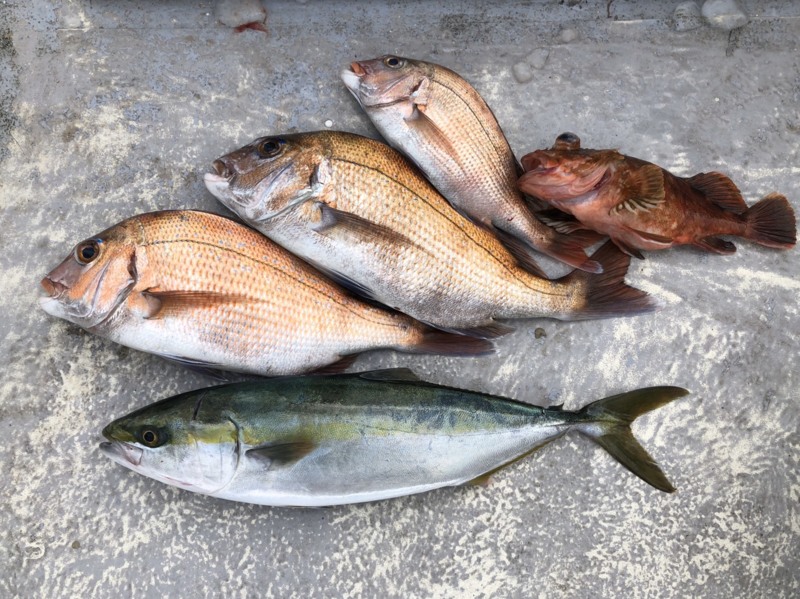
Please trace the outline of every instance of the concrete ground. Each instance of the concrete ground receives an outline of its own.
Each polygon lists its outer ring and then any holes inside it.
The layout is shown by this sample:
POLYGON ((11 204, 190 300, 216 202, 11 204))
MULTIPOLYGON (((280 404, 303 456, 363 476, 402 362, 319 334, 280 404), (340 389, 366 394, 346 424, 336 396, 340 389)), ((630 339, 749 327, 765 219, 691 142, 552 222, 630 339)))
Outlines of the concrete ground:
POLYGON ((0 6, 0 372, 0 472, 0 597, 714 597, 787 598, 800 596, 800 456, 798 374, 800 267, 797 250, 776 252, 741 241, 732 257, 710 256, 688 248, 648 254, 633 263, 627 280, 665 301, 662 312, 642 317, 570 324, 544 320, 526 322, 499 343, 498 355, 479 359, 419 357, 383 352, 361 357, 353 369, 408 365, 429 380, 572 409, 605 395, 653 384, 685 385, 693 394, 642 419, 635 431, 679 490, 670 496, 646 487, 585 438, 568 436, 501 473, 487 487, 451 489, 373 504, 319 510, 266 508, 216 500, 171 488, 114 465, 97 451, 101 428, 112 419, 162 397, 213 383, 162 360, 106 342, 38 309, 38 281, 79 241, 133 214, 171 207, 225 211, 204 188, 201 177, 214 158, 262 134, 332 128, 377 135, 337 77, 348 61, 394 53, 440 62, 471 80, 493 108, 517 154, 547 146, 564 130, 576 131, 588 147, 616 147, 685 175, 717 169, 732 175, 749 203, 774 190, 784 192, 800 213, 800 5, 790 1, 743 0, 751 22, 731 33, 706 26, 677 32, 671 17, 676 2, 606 0, 515 2, 267 2, 266 31, 237 32, 219 22, 210 1, 4 0, 0 6), (516 69, 533 77, 519 84, 512 66, 526 60, 534 65, 516 69))

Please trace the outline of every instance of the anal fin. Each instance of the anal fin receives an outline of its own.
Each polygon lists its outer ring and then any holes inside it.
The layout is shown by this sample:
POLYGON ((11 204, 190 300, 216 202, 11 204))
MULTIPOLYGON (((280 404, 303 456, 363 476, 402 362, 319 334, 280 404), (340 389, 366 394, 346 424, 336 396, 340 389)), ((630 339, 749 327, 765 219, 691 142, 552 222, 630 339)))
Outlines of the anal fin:
POLYGON ((339 374, 343 372, 353 364, 357 358, 359 354, 352 354, 343 356, 338 360, 332 363, 314 370, 309 374, 316 375, 326 375, 339 374))
POLYGON ((737 247, 732 243, 717 237, 710 236, 702 239, 696 239, 693 241, 693 245, 704 250, 721 255, 729 255, 735 253, 737 247))

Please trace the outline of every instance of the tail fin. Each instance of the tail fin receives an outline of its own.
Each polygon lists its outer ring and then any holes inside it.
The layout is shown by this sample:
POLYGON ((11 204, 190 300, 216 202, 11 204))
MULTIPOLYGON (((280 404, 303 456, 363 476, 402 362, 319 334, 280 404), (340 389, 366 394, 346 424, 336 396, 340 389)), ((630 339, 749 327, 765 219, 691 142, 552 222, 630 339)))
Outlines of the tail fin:
MULTIPOLYGON (((448 332, 426 327, 422 334, 421 340, 411 348, 402 349, 415 353, 438 354, 454 356, 477 356, 495 353, 495 345, 491 340, 477 336, 448 332)), ((490 331, 486 331, 485 336, 490 335, 490 331)), ((475 335, 484 331, 476 331, 475 335)))
POLYGON ((627 469, 646 482, 659 490, 671 493, 675 490, 655 461, 633 436, 630 425, 637 417, 688 394, 687 390, 677 387, 662 386, 641 389, 605 398, 592 403, 577 413, 584 418, 583 423, 579 428, 580 432, 589 437, 602 447, 627 469))
POLYGON ((583 271, 596 274, 604 272, 604 266, 593 256, 588 258, 582 245, 583 237, 578 237, 568 236, 554 231, 546 245, 540 245, 537 249, 550 256, 567 264, 583 271))
POLYGON ((562 283, 573 285, 583 285, 584 305, 568 316, 567 320, 583 320, 633 315, 655 311, 661 307, 661 303, 646 293, 625 284, 624 279, 630 263, 630 257, 620 251, 613 242, 609 241, 602 246, 591 257, 602 265, 604 271, 599 275, 591 275, 581 271, 574 271, 558 281, 562 283))
POLYGON ((796 243, 796 221, 794 212, 786 197, 778 193, 770 193, 743 213, 746 220, 746 230, 745 237, 764 246, 783 249, 792 248, 796 243))

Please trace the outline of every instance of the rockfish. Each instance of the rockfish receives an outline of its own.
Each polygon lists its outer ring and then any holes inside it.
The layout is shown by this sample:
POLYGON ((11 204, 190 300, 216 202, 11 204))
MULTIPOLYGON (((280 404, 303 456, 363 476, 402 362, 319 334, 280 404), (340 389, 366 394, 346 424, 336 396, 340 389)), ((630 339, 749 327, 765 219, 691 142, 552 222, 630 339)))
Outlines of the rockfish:
POLYGON ((107 457, 133 471, 180 488, 228 500, 275 506, 325 506, 373 501, 423 492, 442 487, 486 483, 491 475, 573 429, 592 439, 633 473, 663 492, 676 490, 633 435, 629 425, 638 416, 689 393, 679 387, 652 387, 601 399, 576 412, 553 408, 543 408, 494 396, 430 384, 418 380, 405 369, 325 377, 295 377, 234 384, 188 392, 149 405, 109 424, 102 432, 108 440, 99 446, 107 457))
POLYGON ((359 352, 382 348, 419 353, 481 354, 492 350, 490 342, 436 331, 408 317, 365 304, 257 232, 227 218, 213 214, 194 211, 164 211, 132 217, 78 244, 66 259, 41 281, 47 296, 40 299, 44 311, 74 323, 91 332, 138 350, 149 352, 200 369, 233 371, 269 376, 303 373, 327 367, 332 370, 345 369, 359 352))
POLYGON ((654 164, 610 150, 581 149, 579 136, 565 132, 558 137, 552 149, 535 151, 523 157, 522 162, 526 172, 519 180, 519 188, 574 216, 580 222, 560 223, 561 230, 568 232, 581 228, 587 228, 607 235, 626 253, 641 258, 640 250, 658 250, 686 243, 717 254, 735 253, 735 245, 718 237, 724 235, 739 236, 765 246, 784 249, 793 247, 796 242, 796 221, 792 208, 783 194, 771 193, 749 208, 745 203, 738 188, 729 178, 719 172, 701 173, 689 178, 678 177, 654 164))
POLYGON ((518 163, 492 111, 475 89, 455 72, 436 64, 389 55, 376 59, 354 62, 340 74, 345 84, 387 141, 411 159, 449 202, 472 220, 498 233, 514 254, 524 253, 532 248, 580 269, 596 273, 601 272, 601 265, 587 257, 581 244, 538 221, 515 185, 520 172, 518 163))
POLYGON ((598 251, 595 258, 605 266, 602 276, 576 271, 553 282, 523 270, 496 237, 456 212, 408 160, 386 145, 354 134, 327 131, 262 138, 213 162, 216 173, 205 174, 206 185, 213 194, 248 223, 290 251, 307 260, 357 292, 438 328, 491 337, 509 329, 498 326, 495 320, 541 317, 575 320, 635 314, 653 310, 656 304, 644 293, 623 284, 629 259, 611 245, 598 251))

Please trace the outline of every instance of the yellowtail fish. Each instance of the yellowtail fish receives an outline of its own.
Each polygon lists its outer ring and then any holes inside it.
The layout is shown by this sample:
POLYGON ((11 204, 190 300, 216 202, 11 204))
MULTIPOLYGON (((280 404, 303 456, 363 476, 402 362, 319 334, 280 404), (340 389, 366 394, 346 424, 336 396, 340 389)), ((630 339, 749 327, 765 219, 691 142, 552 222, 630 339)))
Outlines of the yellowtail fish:
POLYGON ((417 353, 480 354, 492 351, 490 342, 436 331, 406 316, 371 306, 354 298, 306 264, 251 229, 222 216, 196 211, 164 211, 132 217, 78 244, 66 259, 41 281, 47 296, 41 298, 41 307, 50 314, 68 320, 93 333, 138 350, 149 352, 201 369, 234 371, 260 375, 298 374, 326 367, 333 371, 346 368, 360 352, 381 348, 417 353))
POLYGON ((325 506, 381 500, 451 486, 486 483, 492 474, 568 432, 576 431, 592 439, 634 474, 663 492, 676 490, 631 432, 630 425, 635 418, 689 393, 679 387, 651 387, 601 399, 577 411, 543 408, 499 397, 421 382, 404 369, 325 377, 293 377, 228 385, 185 393, 142 408, 109 424, 102 432, 107 440, 99 446, 107 457, 133 471, 179 488, 229 500, 275 506, 325 506))
POLYGON ((411 159, 450 203, 470 218, 497 233, 514 253, 526 252, 530 247, 580 269, 596 273, 603 270, 598 262, 587 258, 582 246, 576 239, 562 235, 536 219, 516 185, 520 172, 518 163, 492 111, 475 89, 457 73, 440 65, 396 56, 388 55, 377 59, 353 62, 341 75, 345 84, 387 141, 411 159))
POLYGON ((646 294, 623 283, 629 259, 611 245, 600 249, 594 258, 605 267, 602 276, 576 271, 556 281, 536 276, 521 267, 494 235, 459 214, 406 159, 387 145, 353 134, 328 131, 262 138, 214 162, 215 173, 207 173, 204 179, 209 190, 240 217, 276 242, 366 296, 438 328, 489 337, 509 330, 495 320, 541 317, 576 320, 636 314, 653 310, 657 304, 646 294))

